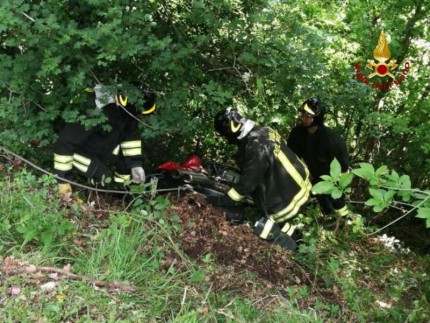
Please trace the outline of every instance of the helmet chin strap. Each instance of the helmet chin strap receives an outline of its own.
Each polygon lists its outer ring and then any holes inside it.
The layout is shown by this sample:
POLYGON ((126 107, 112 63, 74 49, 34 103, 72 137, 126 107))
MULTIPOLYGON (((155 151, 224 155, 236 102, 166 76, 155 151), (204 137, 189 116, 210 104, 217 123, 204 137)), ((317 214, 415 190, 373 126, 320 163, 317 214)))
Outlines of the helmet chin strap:
POLYGON ((241 128, 241 132, 239 136, 237 138, 240 140, 244 138, 253 128, 255 124, 255 122, 251 120, 247 119, 246 120, 242 126, 241 128))

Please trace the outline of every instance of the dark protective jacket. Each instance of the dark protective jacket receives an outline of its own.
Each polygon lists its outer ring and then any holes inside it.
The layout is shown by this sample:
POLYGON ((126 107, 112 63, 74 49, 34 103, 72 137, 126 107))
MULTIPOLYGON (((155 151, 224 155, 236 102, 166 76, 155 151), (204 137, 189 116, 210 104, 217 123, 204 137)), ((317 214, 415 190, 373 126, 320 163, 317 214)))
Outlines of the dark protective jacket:
POLYGON ((287 141, 288 147, 290 147, 292 151, 305 161, 312 176, 312 182, 315 183, 321 181, 320 176, 330 174, 330 165, 334 158, 338 160, 341 166, 342 172, 347 172, 349 165, 346 145, 337 133, 324 125, 319 125, 318 128, 314 134, 310 134, 304 126, 298 124, 291 132, 287 141))
POLYGON ((67 124, 60 134, 54 148, 54 167, 55 173, 61 177, 69 178, 72 168, 74 167, 81 171, 86 176, 90 178, 94 175, 99 161, 106 161, 114 163, 121 157, 123 167, 129 170, 134 167, 142 166, 142 156, 141 141, 137 121, 130 116, 120 107, 113 103, 103 107, 103 113, 107 118, 106 122, 87 131, 83 125, 76 123, 71 123, 67 124), (110 126, 111 130, 107 131, 106 126, 110 126))
POLYGON ((238 141, 238 150, 235 156, 236 161, 241 171, 239 180, 227 194, 233 201, 238 201, 250 194, 254 201, 262 210, 267 216, 272 217, 275 222, 283 222, 295 216, 302 205, 307 201, 311 187, 309 179, 309 173, 306 167, 288 147, 286 143, 277 132, 267 127, 256 126, 242 139, 238 141))

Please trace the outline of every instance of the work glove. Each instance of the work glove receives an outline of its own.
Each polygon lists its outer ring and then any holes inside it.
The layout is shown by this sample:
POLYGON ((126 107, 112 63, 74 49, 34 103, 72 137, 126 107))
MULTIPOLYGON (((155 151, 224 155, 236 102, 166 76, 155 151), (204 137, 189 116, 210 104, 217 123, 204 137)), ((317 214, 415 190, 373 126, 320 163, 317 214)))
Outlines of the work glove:
POLYGON ((143 168, 141 167, 135 167, 131 169, 132 182, 135 184, 143 184, 145 181, 145 173, 143 168))
POLYGON ((60 183, 62 184, 58 184, 58 193, 60 197, 62 197, 66 195, 68 193, 72 194, 72 189, 70 184, 68 183, 60 183))

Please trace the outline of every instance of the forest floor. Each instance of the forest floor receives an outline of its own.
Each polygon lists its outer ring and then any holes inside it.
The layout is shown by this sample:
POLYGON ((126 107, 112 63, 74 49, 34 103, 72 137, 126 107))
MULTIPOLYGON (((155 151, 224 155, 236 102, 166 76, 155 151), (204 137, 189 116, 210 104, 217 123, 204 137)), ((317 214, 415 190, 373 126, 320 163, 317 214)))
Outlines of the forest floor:
POLYGON ((190 193, 179 199, 172 194, 126 204, 122 198, 77 192, 58 203, 55 185, 40 186, 34 176, 24 171, 9 178, 4 178, 0 204, 3 245, 0 250, 0 318, 6 321, 21 321, 30 318, 35 322, 142 321, 173 321, 178 322, 201 321, 317 322, 328 321, 401 321, 426 322, 430 317, 430 262, 428 257, 387 245, 380 237, 367 235, 362 224, 353 223, 342 227, 337 234, 322 228, 316 218, 317 210, 312 208, 305 221, 304 241, 294 253, 267 242, 253 234, 252 221, 236 225, 228 223, 223 212, 210 206, 201 195, 190 193), (56 239, 43 242, 38 235, 31 236, 20 227, 24 215, 30 227, 37 226, 54 234, 56 239), (41 222, 49 215, 52 222, 41 222), (35 212, 45 212, 36 217, 35 212))

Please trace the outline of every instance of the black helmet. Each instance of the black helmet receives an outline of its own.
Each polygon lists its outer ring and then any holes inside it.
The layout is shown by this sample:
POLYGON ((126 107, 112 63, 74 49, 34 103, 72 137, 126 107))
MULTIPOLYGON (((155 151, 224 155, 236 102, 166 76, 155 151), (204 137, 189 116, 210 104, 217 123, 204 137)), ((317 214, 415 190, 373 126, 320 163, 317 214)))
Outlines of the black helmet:
POLYGON ((238 111, 233 109, 230 107, 217 113, 214 119, 214 127, 216 132, 220 135, 227 138, 228 142, 235 142, 240 134, 240 131, 245 120, 246 120, 238 111))
POLYGON ((299 111, 303 113, 307 113, 313 116, 313 121, 311 125, 319 125, 323 124, 324 120, 325 113, 325 109, 321 104, 315 96, 304 101, 302 105, 300 106, 299 111))
POLYGON ((132 112, 140 113, 146 115, 150 114, 155 111, 156 107, 155 100, 156 96, 155 92, 150 89, 147 85, 143 83, 139 83, 134 86, 138 89, 142 96, 141 100, 137 100, 140 102, 143 101, 143 105, 141 109, 132 104, 131 103, 132 107, 126 105, 130 102, 128 102, 128 98, 123 91, 119 91, 115 98, 116 103, 121 105, 123 107, 127 107, 128 109, 137 110, 132 112))

